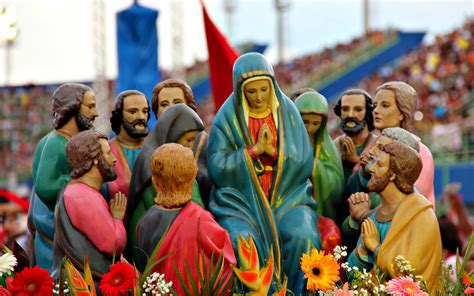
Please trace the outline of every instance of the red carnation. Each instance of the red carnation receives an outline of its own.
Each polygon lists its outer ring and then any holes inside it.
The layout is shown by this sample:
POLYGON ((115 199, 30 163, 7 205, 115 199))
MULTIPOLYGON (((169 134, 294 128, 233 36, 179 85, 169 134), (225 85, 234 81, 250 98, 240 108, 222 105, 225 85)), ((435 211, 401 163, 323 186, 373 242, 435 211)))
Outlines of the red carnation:
POLYGON ((110 272, 103 276, 100 282, 100 289, 103 295, 108 296, 116 296, 125 295, 127 291, 131 290, 134 286, 135 276, 135 272, 134 267, 126 263, 119 262, 110 266, 110 272))
POLYGON ((54 286, 54 282, 46 270, 36 266, 31 268, 24 268, 21 272, 15 273, 15 276, 12 281, 7 283, 10 292, 12 296, 25 296, 29 295, 42 296, 48 296, 52 295, 52 291, 54 286))
POLYGON ((11 295, 9 291, 2 286, 0 286, 0 296, 9 296, 11 295))

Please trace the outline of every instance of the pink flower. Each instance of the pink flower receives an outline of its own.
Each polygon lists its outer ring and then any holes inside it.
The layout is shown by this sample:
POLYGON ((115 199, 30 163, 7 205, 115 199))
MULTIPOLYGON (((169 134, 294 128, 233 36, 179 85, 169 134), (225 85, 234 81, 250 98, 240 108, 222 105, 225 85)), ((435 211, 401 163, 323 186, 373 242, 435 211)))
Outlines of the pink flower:
POLYGON ((386 287, 388 292, 393 295, 404 296, 428 296, 428 293, 424 292, 421 290, 418 282, 414 282, 412 278, 407 276, 408 277, 403 277, 395 278, 386 283, 386 287))
POLYGON ((342 289, 338 289, 334 288, 334 296, 354 296, 354 294, 352 290, 349 290, 347 281, 343 286, 343 288, 342 289))
POLYGON ((464 290, 464 294, 474 294, 474 288, 468 287, 464 290))

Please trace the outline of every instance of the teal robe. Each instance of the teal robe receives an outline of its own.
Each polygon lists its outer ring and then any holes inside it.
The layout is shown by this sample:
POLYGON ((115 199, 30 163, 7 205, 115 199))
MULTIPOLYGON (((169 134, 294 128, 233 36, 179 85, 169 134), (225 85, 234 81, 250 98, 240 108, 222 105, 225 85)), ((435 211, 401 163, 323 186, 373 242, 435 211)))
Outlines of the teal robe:
POLYGON ((336 221, 339 208, 343 201, 343 197, 345 180, 340 156, 327 130, 327 121, 329 112, 326 98, 317 92, 309 92, 300 96, 295 102, 298 109, 301 114, 313 113, 323 116, 321 124, 318 131, 314 135, 313 156, 314 156, 312 176, 313 190, 313 196, 318 202, 318 213, 336 221))
MULTIPOLYGON (((186 132, 193 131, 203 131, 204 127, 202 122, 197 113, 187 106, 183 104, 177 104, 168 108, 159 118, 153 130, 147 137, 133 168, 129 188, 127 212, 131 215, 126 227, 127 233, 127 243, 128 253, 137 260, 140 256, 141 251, 136 249, 136 227, 138 222, 148 209, 155 204, 154 200, 156 193, 151 180, 151 169, 150 164, 151 156, 157 148, 166 143, 176 143, 186 132)), ((192 200, 202 206, 203 205, 197 184, 198 183, 194 182, 192 200)))
POLYGON ((66 152, 66 147, 69 140, 63 135, 56 132, 51 132, 40 141, 35 151, 33 162, 33 179, 35 188, 35 192, 33 206, 30 214, 33 222, 35 232, 34 247, 34 251, 37 265, 51 272, 53 258, 54 222, 54 210, 59 194, 69 181, 71 168, 67 159, 66 152))
POLYGON ((264 56, 256 53, 250 53, 242 56, 235 62, 233 71, 234 91, 218 111, 209 135, 208 152, 208 174, 214 186, 210 199, 209 207, 217 222, 229 232, 236 252, 238 235, 252 236, 258 250, 260 263, 269 258, 269 251, 273 249, 275 261, 275 277, 281 280, 284 273, 288 276, 288 286, 296 295, 300 295, 304 289, 304 280, 300 265, 300 256, 312 245, 320 250, 321 244, 317 228, 318 217, 317 210, 317 203, 311 195, 312 187, 310 180, 312 168, 312 155, 311 146, 303 123, 296 107, 280 90, 274 78, 273 69, 264 56), (253 161, 246 149, 252 144, 246 121, 242 98, 242 85, 248 79, 260 76, 271 79, 274 96, 278 102, 276 113, 278 140, 278 157, 273 169, 273 183, 268 199, 264 194, 257 175, 256 168, 257 162, 253 161))

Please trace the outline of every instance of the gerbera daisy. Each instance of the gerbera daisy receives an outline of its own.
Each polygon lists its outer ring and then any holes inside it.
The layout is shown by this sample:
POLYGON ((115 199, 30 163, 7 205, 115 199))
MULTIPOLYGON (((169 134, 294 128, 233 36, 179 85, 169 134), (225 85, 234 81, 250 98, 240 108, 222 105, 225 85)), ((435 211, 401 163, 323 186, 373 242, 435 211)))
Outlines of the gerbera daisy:
POLYGON ((0 296, 9 296, 11 295, 9 291, 2 286, 0 286, 0 296))
POLYGON ((14 267, 17 265, 17 259, 13 254, 9 253, 6 253, 1 256, 0 257, 0 277, 3 276, 4 273, 13 272, 14 267))
POLYGON ((8 288, 12 296, 18 295, 51 296, 54 284, 53 280, 49 275, 47 270, 35 266, 31 268, 24 268, 21 272, 15 273, 15 276, 11 282, 7 282, 8 288))
POLYGON ((119 262, 110 266, 110 272, 104 275, 101 280, 99 287, 103 295, 110 296, 114 296, 125 295, 127 291, 133 290, 136 275, 135 272, 134 267, 126 263, 119 262))
POLYGON ((338 263, 335 258, 329 255, 324 255, 324 251, 318 252, 318 249, 313 248, 310 253, 311 254, 304 253, 301 258, 301 268, 304 273, 304 278, 307 278, 307 289, 310 291, 314 291, 318 290, 327 291, 333 288, 336 282, 340 279, 339 275, 339 271, 340 267, 338 263))
POLYGON ((391 295, 406 296, 428 296, 428 293, 424 292, 421 290, 418 282, 414 282, 412 278, 407 276, 408 277, 403 277, 395 278, 387 282, 386 286, 387 290, 391 295))

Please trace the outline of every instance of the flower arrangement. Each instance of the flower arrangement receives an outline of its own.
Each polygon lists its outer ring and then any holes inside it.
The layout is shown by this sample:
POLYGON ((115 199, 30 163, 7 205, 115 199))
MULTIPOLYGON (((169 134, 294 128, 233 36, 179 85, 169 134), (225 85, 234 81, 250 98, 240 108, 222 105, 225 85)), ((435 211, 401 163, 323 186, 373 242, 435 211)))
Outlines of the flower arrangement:
MULTIPOLYGON (((335 295, 340 296, 373 295, 423 296, 428 295, 426 284, 421 276, 416 274, 415 270, 408 260, 402 256, 395 256, 393 266, 398 277, 390 279, 374 265, 374 270, 368 271, 362 267, 362 271, 356 266, 352 267, 343 260, 347 255, 347 248, 343 246, 336 246, 333 251, 333 254, 325 255, 323 251, 319 251, 313 248, 309 252, 302 255, 301 260, 301 268, 304 273, 307 280, 307 290, 312 293, 319 293, 315 295, 335 295), (350 281, 344 281, 337 276, 337 271, 339 271, 339 265, 343 271, 351 274, 350 281)), ((462 261, 457 257, 456 272, 456 282, 454 285, 449 279, 451 271, 446 265, 442 271, 442 276, 444 283, 444 292, 436 295, 474 295, 474 273, 466 273, 466 265, 471 254, 467 251, 462 261)), ((474 243, 474 234, 472 234, 467 249, 471 250, 474 243)))
POLYGON ((428 295, 424 290, 425 286, 420 276, 414 274, 414 269, 406 259, 401 256, 397 256, 394 261, 394 265, 402 276, 387 281, 383 280, 386 276, 376 269, 370 272, 365 269, 360 270, 357 266, 350 267, 348 263, 342 263, 339 265, 338 261, 342 261, 347 255, 347 248, 343 246, 336 246, 333 251, 333 254, 325 255, 323 251, 319 251, 314 248, 307 253, 303 254, 301 258, 301 268, 307 279, 307 290, 311 292, 318 292, 318 295, 345 295, 349 296, 358 295, 408 295, 421 296, 428 295), (340 268, 352 275, 350 281, 342 283, 339 274, 340 268))
MULTIPOLYGON (((300 262, 301 268, 307 281, 307 290, 315 295, 355 296, 360 295, 402 295, 423 296, 428 295, 423 278, 415 273, 413 266, 402 256, 395 257, 393 263, 398 277, 386 280, 386 275, 376 268, 371 271, 350 266, 343 262, 347 254, 347 248, 343 246, 336 246, 331 255, 313 248, 301 256, 300 262), (339 276, 340 271, 350 272, 352 276, 349 282, 339 276)), ((70 295, 97 296, 87 257, 84 263, 84 276, 66 258, 63 263, 65 280, 54 282, 46 270, 36 266, 16 271, 18 260, 11 252, 5 251, 0 257, 0 296, 43 296, 56 295, 65 296, 70 295)), ((112 264, 108 273, 103 276, 99 286, 103 295, 118 296, 126 295, 159 296, 176 295, 172 282, 166 282, 166 275, 151 271, 154 263, 150 262, 142 275, 134 267, 121 257, 121 261, 112 264)), ((238 251, 241 267, 232 266, 236 278, 254 295, 267 295, 272 284, 275 291, 272 295, 281 296, 292 293, 286 287, 286 278, 279 284, 273 276, 274 260, 272 251, 264 266, 260 265, 258 251, 252 238, 245 239, 241 236, 238 241, 238 251)), ((200 256, 194 264, 199 265, 200 278, 189 291, 189 295, 220 295, 218 291, 229 291, 229 280, 220 281, 219 276, 222 269, 222 259, 220 255, 215 264, 210 265, 211 270, 204 270, 200 256)), ((441 295, 474 295, 474 274, 466 272, 466 264, 471 253, 467 252, 462 262, 458 256, 455 271, 457 281, 453 284, 445 284, 445 292, 441 295)), ((474 235, 472 235, 468 245, 469 251, 474 244, 474 235)), ((235 295, 242 291, 237 286, 235 295)))

